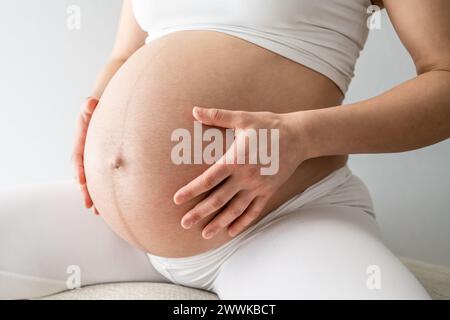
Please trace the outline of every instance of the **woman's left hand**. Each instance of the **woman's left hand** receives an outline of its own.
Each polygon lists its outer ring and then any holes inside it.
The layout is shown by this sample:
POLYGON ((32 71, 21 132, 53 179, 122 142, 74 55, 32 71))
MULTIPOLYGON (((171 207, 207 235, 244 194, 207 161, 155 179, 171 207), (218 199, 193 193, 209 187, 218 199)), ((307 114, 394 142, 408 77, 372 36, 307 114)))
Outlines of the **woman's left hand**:
POLYGON ((183 216, 181 224, 186 229, 218 211, 214 218, 204 228, 202 234, 205 239, 210 239, 222 229, 228 227, 229 236, 234 237, 249 226, 252 222, 258 218, 271 197, 288 179, 300 164, 307 159, 307 153, 298 126, 300 113, 288 114, 279 114, 268 112, 255 112, 233 111, 218 109, 209 109, 196 107, 192 110, 194 118, 205 125, 226 128, 235 129, 235 138, 231 146, 223 156, 198 177, 177 191, 174 197, 174 202, 179 205, 207 192, 211 193, 183 216), (258 138, 258 148, 250 149, 245 142, 249 129, 253 129, 258 133, 260 129, 266 129, 268 137, 266 141, 270 141, 271 158, 276 157, 277 164, 270 164, 276 166, 277 171, 266 175, 261 174, 267 166, 262 166, 259 160, 261 142, 258 138), (236 157, 239 152, 244 152, 246 161, 242 164, 238 164, 236 157), (258 159, 257 164, 251 164, 247 163, 252 156, 258 159), (276 149, 275 143, 279 145, 278 154, 273 154, 276 149), (272 135, 278 132, 278 139, 273 140, 272 135))

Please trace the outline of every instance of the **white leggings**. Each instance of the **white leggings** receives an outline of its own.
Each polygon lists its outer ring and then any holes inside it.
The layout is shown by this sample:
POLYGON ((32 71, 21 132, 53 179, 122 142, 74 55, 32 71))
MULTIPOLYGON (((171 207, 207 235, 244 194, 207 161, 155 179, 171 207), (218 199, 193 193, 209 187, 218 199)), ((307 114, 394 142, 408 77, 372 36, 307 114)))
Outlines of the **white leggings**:
MULTIPOLYGON (((382 243, 375 220, 369 213, 367 207, 367 190, 359 178, 353 175, 344 183, 309 202, 304 202, 300 207, 282 216, 273 223, 267 223, 245 241, 233 242, 233 248, 220 263, 215 263, 213 284, 210 289, 222 299, 429 299, 428 295, 415 278, 382 243), (358 193, 363 193, 362 199, 357 197, 358 193)), ((76 184, 72 181, 57 182, 0 191, 0 299, 36 298, 67 290, 67 281, 74 270, 80 271, 82 286, 110 282, 139 281, 189 283, 189 278, 183 277, 183 270, 179 271, 179 281, 168 278, 161 266, 153 267, 145 253, 133 248, 109 230, 101 218, 84 209, 76 184)), ((227 245, 197 256, 181 258, 180 262, 198 261, 198 257, 222 252, 231 245, 227 245)), ((304 192, 303 196, 318 190, 313 188, 304 192)), ((171 267, 177 267, 176 260, 170 260, 171 267)), ((192 278, 186 266, 184 272, 192 278)))

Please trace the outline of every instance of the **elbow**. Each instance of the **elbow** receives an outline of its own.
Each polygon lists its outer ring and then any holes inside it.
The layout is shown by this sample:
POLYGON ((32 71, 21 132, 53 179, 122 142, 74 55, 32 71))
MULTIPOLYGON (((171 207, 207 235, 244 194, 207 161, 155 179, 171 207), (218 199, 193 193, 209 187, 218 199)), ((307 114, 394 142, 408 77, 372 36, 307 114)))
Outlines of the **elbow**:
POLYGON ((431 68, 421 69, 417 69, 416 72, 418 76, 428 73, 433 72, 440 72, 447 73, 450 77, 450 67, 433 67, 431 68))

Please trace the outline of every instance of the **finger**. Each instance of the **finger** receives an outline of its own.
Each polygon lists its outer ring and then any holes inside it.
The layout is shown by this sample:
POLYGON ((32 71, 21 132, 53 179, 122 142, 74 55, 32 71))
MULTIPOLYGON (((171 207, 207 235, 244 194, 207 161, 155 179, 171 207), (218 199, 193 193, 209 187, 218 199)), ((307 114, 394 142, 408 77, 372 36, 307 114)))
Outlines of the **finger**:
POLYGON ((84 184, 86 184, 86 177, 84 171, 84 169, 82 165, 75 165, 75 180, 80 186, 84 184))
POLYGON ((82 185, 85 184, 86 184, 86 178, 85 174, 84 167, 83 165, 79 165, 78 168, 78 183, 82 185))
POLYGON ((82 105, 79 117, 77 118, 76 133, 77 141, 74 147, 80 150, 84 149, 84 145, 88 127, 91 120, 93 114, 98 104, 98 100, 89 99, 82 105))
POLYGON ((74 154, 73 157, 73 165, 76 175, 75 174, 76 180, 79 184, 84 184, 86 181, 84 169, 83 160, 83 156, 80 154, 74 154))
POLYGON ((203 230, 202 234, 205 239, 211 239, 215 235, 222 229, 226 227, 235 220, 240 217, 250 204, 254 198, 250 192, 239 192, 231 201, 222 212, 217 215, 203 230))
POLYGON ((77 120, 76 129, 77 133, 80 137, 84 137, 87 131, 87 129, 97 104, 95 102, 87 101, 81 108, 81 110, 77 120))
POLYGON ((209 195, 199 203, 192 209, 186 213, 182 219, 181 223, 184 228, 190 228, 194 224, 216 211, 220 209, 228 203, 239 191, 238 185, 230 181, 226 181, 223 185, 209 195))
POLYGON ((72 162, 75 167, 79 167, 78 166, 83 164, 84 156, 84 150, 85 140, 82 138, 77 138, 75 142, 74 141, 74 146, 73 151, 71 157, 72 162))
POLYGON ((224 164, 220 163, 215 163, 199 176, 180 189, 176 192, 173 199, 176 204, 181 204, 191 200, 197 196, 205 192, 210 190, 216 186, 221 182, 227 178, 231 175, 230 167, 224 164))
POLYGON ((84 160, 84 150, 85 144, 88 125, 92 115, 98 103, 98 99, 90 98, 82 105, 82 109, 81 114, 78 118, 75 135, 76 139, 74 145, 72 156, 72 160, 74 164, 75 168, 77 172, 77 179, 81 185, 82 184, 85 183, 85 178, 83 162, 84 160))
POLYGON ((234 237, 240 233, 248 227, 254 221, 259 217, 264 208, 268 201, 265 197, 256 197, 244 213, 229 226, 228 230, 228 234, 232 237, 234 237))
POLYGON ((85 113, 89 115, 92 115, 96 108, 98 104, 98 99, 92 98, 88 98, 82 106, 82 113, 85 113))
POLYGON ((240 111, 234 111, 221 109, 211 108, 193 107, 193 115, 195 119, 206 125, 227 128, 234 128, 239 127, 242 122, 244 116, 244 112, 240 111))
POLYGON ((80 186, 82 194, 84 199, 84 203, 86 208, 91 208, 93 206, 93 202, 91 198, 87 189, 87 185, 85 184, 83 184, 80 186))
POLYGON ((75 160, 75 157, 83 154, 87 132, 87 124, 82 123, 82 120, 78 120, 79 124, 77 124, 73 142, 74 142, 73 146, 72 159, 75 160))
POLYGON ((87 132, 87 124, 82 123, 82 120, 80 119, 76 129, 75 138, 72 155, 71 157, 73 162, 76 168, 77 167, 83 164, 84 152, 86 138, 87 132))

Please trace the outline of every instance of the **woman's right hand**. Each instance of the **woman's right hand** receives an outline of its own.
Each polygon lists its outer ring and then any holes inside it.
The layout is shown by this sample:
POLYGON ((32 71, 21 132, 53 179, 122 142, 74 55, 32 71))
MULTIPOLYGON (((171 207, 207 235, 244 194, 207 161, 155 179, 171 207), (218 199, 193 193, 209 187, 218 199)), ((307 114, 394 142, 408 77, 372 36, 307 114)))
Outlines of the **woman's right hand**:
POLYGON ((84 167, 84 152, 87 133, 88 127, 92 116, 99 101, 95 98, 89 96, 84 102, 81 107, 80 113, 77 120, 76 126, 74 146, 73 151, 72 158, 76 175, 76 179, 80 187, 83 196, 84 204, 86 208, 92 208, 95 214, 100 214, 95 207, 87 189, 86 179, 84 167))

